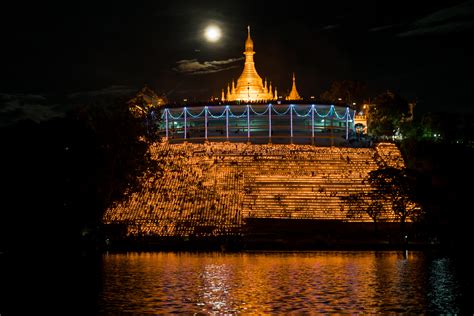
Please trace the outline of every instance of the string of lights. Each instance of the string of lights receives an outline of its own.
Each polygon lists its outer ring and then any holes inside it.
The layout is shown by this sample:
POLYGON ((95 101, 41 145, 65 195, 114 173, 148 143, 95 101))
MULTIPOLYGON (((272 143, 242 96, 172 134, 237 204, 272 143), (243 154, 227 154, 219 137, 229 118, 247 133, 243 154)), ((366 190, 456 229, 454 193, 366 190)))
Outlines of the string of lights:
MULTIPOLYGON (((316 115, 321 118, 325 118, 331 116, 335 117, 340 120, 345 120, 348 116, 350 121, 355 117, 350 117, 350 113, 347 107, 343 115, 340 115, 335 109, 334 105, 330 105, 328 112, 325 114, 318 112, 317 105, 310 105, 308 111, 304 114, 299 113, 296 108, 295 104, 291 104, 282 112, 277 110, 273 104, 269 104, 263 112, 259 112, 254 109, 252 105, 248 107, 254 114, 258 116, 262 116, 266 114, 271 109, 276 115, 281 116, 286 115, 291 109, 299 117, 309 117, 313 108, 316 115)), ((217 119, 222 118, 226 115, 226 111, 230 111, 228 114, 229 118, 240 118, 244 117, 248 115, 248 109, 246 109, 240 114, 234 114, 232 111, 230 106, 225 106, 223 111, 219 114, 214 114, 210 111, 209 107, 205 106, 199 114, 192 114, 186 106, 180 113, 174 112, 174 116, 171 110, 167 108, 163 111, 162 118, 167 114, 171 119, 178 120, 183 116, 185 112, 193 118, 199 118, 203 116, 206 111, 210 117, 217 119)))
POLYGON ((205 140, 208 136, 208 117, 215 119, 221 119, 225 117, 225 130, 226 138, 229 139, 229 118, 239 119, 245 117, 247 118, 247 137, 250 138, 250 110, 258 117, 268 114, 268 137, 272 138, 272 115, 273 111, 277 116, 284 116, 289 114, 290 118, 290 134, 293 139, 293 123, 294 125, 293 112, 300 118, 311 117, 311 136, 314 137, 315 121, 315 114, 324 121, 324 118, 331 117, 331 122, 333 118, 340 121, 345 121, 345 127, 346 131, 345 135, 346 141, 349 136, 349 122, 354 126, 355 110, 352 119, 348 107, 346 107, 344 114, 340 115, 335 109, 334 105, 330 105, 327 113, 323 114, 319 113, 315 104, 310 104, 308 110, 304 114, 297 111, 295 104, 289 104, 285 111, 279 111, 271 103, 265 106, 265 111, 261 112, 256 111, 250 104, 246 105, 241 114, 234 114, 229 105, 224 106, 223 111, 219 114, 211 112, 208 106, 204 106, 198 114, 191 113, 187 107, 183 107, 180 113, 173 113, 169 108, 165 108, 161 117, 165 119, 165 124, 166 136, 168 139, 169 131, 169 119, 176 121, 180 119, 184 116, 183 124, 184 139, 188 139, 188 116, 193 119, 198 119, 204 116, 205 140))

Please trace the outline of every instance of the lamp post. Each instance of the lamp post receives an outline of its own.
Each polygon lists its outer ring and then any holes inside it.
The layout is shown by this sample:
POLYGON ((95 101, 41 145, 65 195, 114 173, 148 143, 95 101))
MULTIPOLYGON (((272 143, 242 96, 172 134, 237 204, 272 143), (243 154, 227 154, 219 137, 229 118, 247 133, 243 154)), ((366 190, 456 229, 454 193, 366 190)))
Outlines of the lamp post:
POLYGON ((271 139, 272 133, 271 131, 272 127, 271 113, 272 109, 272 105, 271 102, 268 106, 268 112, 269 118, 268 116, 269 122, 269 143, 271 143, 271 139))
POLYGON ((314 109, 315 111, 314 106, 314 104, 312 104, 311 107, 311 114, 312 130, 312 145, 314 145, 314 109))
POLYGON ((290 104, 290 129, 291 143, 293 143, 293 104, 290 104))
POLYGON ((348 140, 348 132, 349 116, 349 107, 346 107, 346 140, 348 140))
POLYGON ((187 137, 187 132, 186 128, 187 122, 187 109, 185 106, 183 112, 184 110, 184 139, 188 138, 187 137))
POLYGON ((165 109, 165 123, 166 135, 166 139, 168 142, 168 136, 169 138, 168 132, 169 134, 168 127, 168 109, 165 109))
POLYGON ((226 114, 226 138, 228 141, 229 137, 229 131, 228 126, 229 128, 228 122, 229 118, 228 114, 229 112, 229 108, 228 104, 225 108, 226 114))
POLYGON ((247 104, 247 132, 248 142, 250 142, 250 106, 251 105, 247 104))
POLYGON ((209 107, 205 106, 205 140, 209 139, 208 138, 208 125, 207 127, 208 123, 208 108, 209 107))

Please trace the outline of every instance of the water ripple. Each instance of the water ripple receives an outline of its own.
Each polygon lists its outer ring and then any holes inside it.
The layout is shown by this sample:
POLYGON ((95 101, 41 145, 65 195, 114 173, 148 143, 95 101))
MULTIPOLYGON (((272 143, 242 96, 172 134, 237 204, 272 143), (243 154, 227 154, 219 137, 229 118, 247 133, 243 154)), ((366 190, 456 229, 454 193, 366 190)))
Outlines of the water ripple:
POLYGON ((100 297, 101 312, 108 313, 126 312, 160 314, 176 313, 221 314, 282 314, 321 313, 457 313, 458 288, 450 259, 428 261, 422 252, 410 252, 407 257, 398 252, 305 252, 301 253, 244 253, 232 254, 210 253, 136 253, 103 255, 103 285, 100 297))

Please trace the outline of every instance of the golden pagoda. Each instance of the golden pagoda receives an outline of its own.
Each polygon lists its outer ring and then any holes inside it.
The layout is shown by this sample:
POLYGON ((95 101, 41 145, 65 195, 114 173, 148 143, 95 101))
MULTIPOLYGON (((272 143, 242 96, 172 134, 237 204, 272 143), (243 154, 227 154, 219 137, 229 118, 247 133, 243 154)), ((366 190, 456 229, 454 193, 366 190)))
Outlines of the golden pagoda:
POLYGON ((277 100, 277 91, 276 86, 273 94, 271 82, 267 87, 267 80, 263 81, 256 71, 253 56, 255 53, 253 49, 253 42, 250 35, 250 26, 248 26, 248 37, 245 43, 245 60, 244 69, 237 81, 237 85, 233 80, 231 85, 227 84, 227 93, 225 94, 223 88, 222 93, 222 101, 262 101, 277 100))
POLYGON ((302 99, 298 92, 296 88, 296 84, 295 75, 293 72, 293 80, 292 89, 290 93, 286 98, 286 100, 302 100, 302 99))

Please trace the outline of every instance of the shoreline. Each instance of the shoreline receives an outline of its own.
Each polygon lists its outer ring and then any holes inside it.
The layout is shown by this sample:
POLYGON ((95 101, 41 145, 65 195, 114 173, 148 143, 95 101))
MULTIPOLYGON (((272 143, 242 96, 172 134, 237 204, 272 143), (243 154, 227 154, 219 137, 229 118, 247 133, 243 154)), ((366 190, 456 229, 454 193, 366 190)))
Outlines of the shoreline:
POLYGON ((403 251, 407 250, 416 251, 442 251, 450 249, 451 247, 439 243, 419 242, 397 243, 389 243, 385 241, 359 242, 333 242, 327 243, 303 241, 264 241, 266 242, 251 240, 216 240, 162 240, 158 241, 144 240, 138 241, 127 240, 115 241, 106 246, 95 248, 103 252, 142 252, 155 251, 174 252, 178 251, 197 252, 207 252, 211 251, 226 252, 267 252, 271 251, 278 252, 294 252, 317 251, 403 251))

